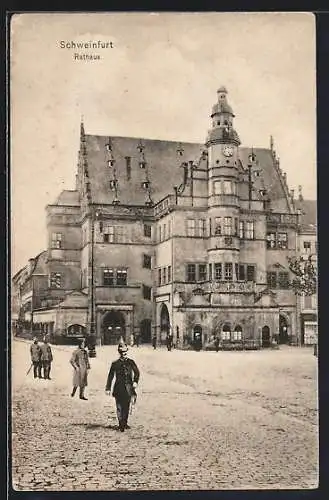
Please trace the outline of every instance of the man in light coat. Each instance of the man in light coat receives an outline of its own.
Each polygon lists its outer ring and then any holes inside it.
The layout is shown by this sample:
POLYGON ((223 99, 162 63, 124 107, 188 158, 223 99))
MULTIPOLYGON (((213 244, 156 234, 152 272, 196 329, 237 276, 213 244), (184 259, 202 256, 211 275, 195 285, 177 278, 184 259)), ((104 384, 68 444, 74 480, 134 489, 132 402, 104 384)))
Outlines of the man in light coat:
POLYGON ((73 352, 71 357, 70 362, 74 369, 73 376, 73 387, 71 397, 74 397, 78 386, 79 388, 79 398, 82 400, 88 400, 84 395, 85 388, 88 384, 88 371, 90 367, 87 350, 85 348, 85 339, 78 339, 78 348, 73 352))

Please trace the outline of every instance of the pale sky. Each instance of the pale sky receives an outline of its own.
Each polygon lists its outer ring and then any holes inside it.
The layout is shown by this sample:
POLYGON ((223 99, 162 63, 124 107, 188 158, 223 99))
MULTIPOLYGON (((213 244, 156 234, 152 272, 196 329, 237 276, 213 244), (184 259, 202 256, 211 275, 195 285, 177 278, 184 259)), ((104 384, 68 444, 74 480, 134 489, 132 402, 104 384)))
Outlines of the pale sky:
POLYGON ((45 205, 54 202, 62 189, 74 189, 81 115, 83 115, 87 134, 140 137, 204 143, 209 128, 211 107, 216 101, 216 91, 223 84, 229 91, 228 100, 236 114, 235 127, 244 146, 269 147, 269 136, 274 135, 275 147, 290 188, 295 189, 301 183, 305 198, 316 199, 316 120, 315 17, 309 13, 142 13, 34 14, 15 15, 11 25, 11 157, 12 273, 17 272, 28 260, 46 248, 45 205), (99 61, 75 61, 72 56, 76 51, 60 48, 60 41, 112 41, 114 48, 78 51, 82 53, 98 53, 103 58, 99 61))

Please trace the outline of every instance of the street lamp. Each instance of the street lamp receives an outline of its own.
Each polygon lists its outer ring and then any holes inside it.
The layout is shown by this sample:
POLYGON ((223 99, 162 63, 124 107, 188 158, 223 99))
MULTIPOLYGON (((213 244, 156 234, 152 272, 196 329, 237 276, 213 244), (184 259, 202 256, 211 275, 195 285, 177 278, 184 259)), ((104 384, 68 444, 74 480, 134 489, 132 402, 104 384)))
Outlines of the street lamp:
POLYGON ((92 209, 91 216, 91 241, 90 264, 91 269, 90 292, 90 319, 89 332, 88 345, 89 357, 96 357, 96 339, 95 316, 95 291, 94 268, 94 258, 95 236, 95 221, 99 219, 100 214, 99 211, 92 209))

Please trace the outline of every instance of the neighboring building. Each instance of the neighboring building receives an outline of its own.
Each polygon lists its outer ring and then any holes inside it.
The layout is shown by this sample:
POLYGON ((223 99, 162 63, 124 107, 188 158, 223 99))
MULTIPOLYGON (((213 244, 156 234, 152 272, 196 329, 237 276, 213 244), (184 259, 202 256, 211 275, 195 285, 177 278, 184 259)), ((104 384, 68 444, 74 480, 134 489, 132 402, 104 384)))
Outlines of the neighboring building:
POLYGON ((289 288, 290 277, 287 258, 298 251, 299 226, 298 211, 271 141, 270 149, 240 147, 240 140, 233 123, 234 114, 227 100, 227 91, 223 86, 218 92, 218 100, 211 110, 212 125, 205 144, 183 143, 156 140, 86 135, 82 123, 76 190, 63 191, 54 204, 47 207, 48 247, 47 253, 48 297, 33 314, 33 320, 56 336, 75 335, 95 330, 101 343, 115 343, 122 334, 128 340, 131 334, 140 333, 142 342, 150 342, 154 331, 161 342, 171 331, 175 343, 192 342, 198 335, 204 346, 218 334, 224 343, 244 342, 248 344, 269 346, 274 336, 282 343, 300 343, 301 332, 296 307, 296 298, 289 288))
MULTIPOLYGON (((304 260, 311 258, 315 268, 317 267, 317 237, 316 214, 316 201, 303 199, 300 186, 300 191, 298 199, 295 204, 300 213, 299 237, 298 248, 298 254, 303 256, 304 260)), ((312 295, 305 295, 298 297, 297 309, 300 317, 300 339, 302 345, 312 345, 317 343, 318 335, 317 304, 317 294, 312 295)))

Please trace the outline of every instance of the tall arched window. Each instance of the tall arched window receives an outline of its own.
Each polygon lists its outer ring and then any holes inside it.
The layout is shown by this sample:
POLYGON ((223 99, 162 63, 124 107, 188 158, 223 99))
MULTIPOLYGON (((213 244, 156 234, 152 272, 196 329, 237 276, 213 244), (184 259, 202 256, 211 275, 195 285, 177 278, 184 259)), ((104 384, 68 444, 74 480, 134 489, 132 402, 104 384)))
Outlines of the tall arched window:
POLYGON ((230 340, 231 338, 231 326, 227 323, 223 325, 222 332, 222 340, 230 340))
POLYGON ((242 340, 242 327, 240 325, 236 325, 238 326, 235 326, 233 334, 233 340, 242 340))

